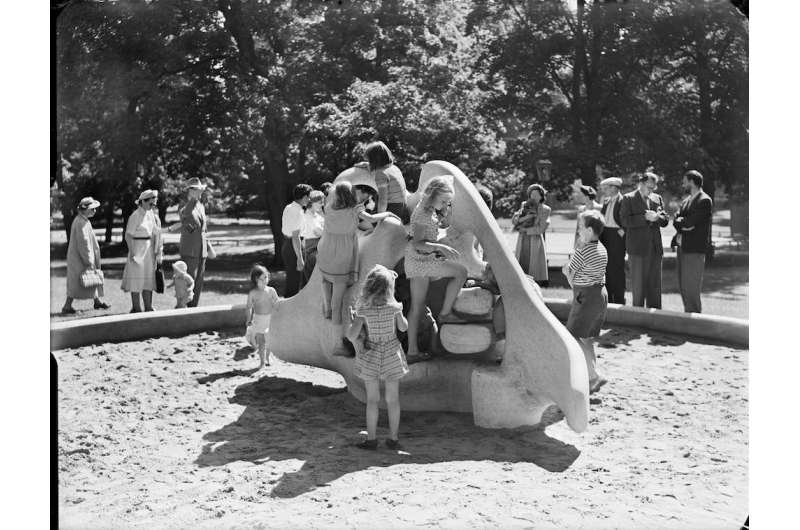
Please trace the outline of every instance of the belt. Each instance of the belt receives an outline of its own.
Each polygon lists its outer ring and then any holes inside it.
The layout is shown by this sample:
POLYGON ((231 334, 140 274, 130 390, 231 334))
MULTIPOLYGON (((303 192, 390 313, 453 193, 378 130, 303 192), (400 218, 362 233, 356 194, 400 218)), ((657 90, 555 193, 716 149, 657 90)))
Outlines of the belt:
POLYGON ((133 239, 136 240, 147 240, 151 239, 152 236, 145 236, 147 237, 139 236, 134 236, 133 239))

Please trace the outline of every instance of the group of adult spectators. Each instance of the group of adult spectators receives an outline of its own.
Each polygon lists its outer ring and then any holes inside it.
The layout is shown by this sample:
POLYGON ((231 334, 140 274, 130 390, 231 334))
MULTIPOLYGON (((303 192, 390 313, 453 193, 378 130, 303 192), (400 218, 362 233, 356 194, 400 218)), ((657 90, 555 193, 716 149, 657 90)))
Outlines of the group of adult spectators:
MULTIPOLYGON (((135 203, 137 207, 128 219, 123 236, 127 247, 127 255, 122 278, 121 289, 131 295, 131 313, 153 310, 153 291, 164 291, 164 276, 161 268, 163 257, 162 228, 157 209, 158 190, 146 189, 140 193, 135 203)), ((76 314, 73 304, 74 299, 94 299, 94 309, 108 309, 111 305, 101 300, 104 293, 100 259, 100 249, 90 220, 101 203, 91 197, 85 197, 78 203, 76 216, 71 226, 67 255, 67 295, 62 314, 76 314)), ((190 307, 197 307, 202 291, 206 260, 213 251, 207 237, 207 217, 201 199, 206 186, 197 178, 191 178, 185 184, 187 200, 179 210, 179 222, 166 229, 171 232, 180 231, 179 251, 188 273, 194 280, 193 296, 186 305, 190 307)))
MULTIPOLYGON (((597 202, 597 193, 593 187, 575 183, 572 197, 580 212, 596 210, 603 216, 604 226, 599 240, 605 248, 608 256, 605 274, 605 284, 609 303, 625 304, 626 278, 625 257, 627 252, 630 274, 630 281, 633 306, 661 309, 663 247, 661 229, 669 224, 670 220, 665 209, 663 198, 655 192, 660 180, 658 174, 649 171, 636 175, 636 189, 622 195, 622 178, 608 177, 599 184, 603 202, 597 202)), ((676 233, 670 245, 677 250, 677 273, 680 291, 685 312, 702 312, 701 293, 705 261, 711 247, 712 199, 703 190, 703 176, 698 170, 689 170, 682 177, 682 189, 686 194, 672 220, 676 233)), ((547 192, 540 184, 532 184, 527 191, 528 198, 512 218, 512 226, 519 232, 516 254, 524 272, 531 275, 540 285, 546 286, 549 280, 545 240, 551 209, 544 203, 547 192)), ((579 245, 580 220, 574 244, 579 245)))

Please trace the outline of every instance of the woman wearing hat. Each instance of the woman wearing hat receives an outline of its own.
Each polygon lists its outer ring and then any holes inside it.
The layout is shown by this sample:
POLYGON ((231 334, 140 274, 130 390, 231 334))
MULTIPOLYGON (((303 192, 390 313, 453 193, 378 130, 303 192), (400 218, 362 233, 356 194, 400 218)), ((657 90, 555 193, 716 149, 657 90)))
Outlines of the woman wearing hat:
POLYGON ((162 254, 161 225, 155 210, 157 202, 158 192, 154 190, 144 190, 136 201, 138 208, 133 212, 128 220, 124 236, 128 247, 128 255, 123 274, 122 285, 123 291, 131 293, 132 307, 131 313, 142 311, 141 300, 143 298, 145 311, 153 311, 152 302, 152 293, 156 285, 156 266, 161 264, 162 254))
POLYGON ((519 233, 515 254, 524 272, 533 277, 537 283, 546 285, 549 280, 545 242, 545 233, 550 223, 551 208, 544 204, 547 192, 540 184, 533 184, 527 188, 528 201, 523 202, 521 209, 512 216, 512 224, 519 233))
POLYGON ((573 201, 577 207, 578 214, 578 218, 576 222, 576 226, 574 240, 574 247, 577 248, 580 243, 580 238, 579 233, 582 227, 582 222, 579 215, 588 210, 598 210, 602 208, 602 205, 596 202, 597 192, 593 187, 581 184, 580 179, 576 179, 571 186, 573 191, 573 201))
POLYGON ((102 285, 89 287, 84 287, 81 281, 81 275, 87 270, 101 270, 101 259, 99 246, 92 226, 89 220, 95 213, 100 203, 91 197, 81 199, 77 209, 77 215, 72 222, 67 255, 67 295, 65 303, 62 309, 62 314, 73 314, 77 312, 72 306, 73 299, 94 299, 94 309, 108 309, 110 305, 102 301, 103 289, 102 285))
POLYGON ((169 227, 170 232, 180 230, 179 252, 181 259, 186 263, 188 272, 195 282, 193 298, 188 303, 187 307, 194 307, 198 305, 204 284, 204 276, 209 246, 207 235, 207 218, 204 206, 201 200, 203 193, 207 186, 201 182, 199 178, 194 177, 187 181, 187 203, 179 209, 180 223, 169 227))

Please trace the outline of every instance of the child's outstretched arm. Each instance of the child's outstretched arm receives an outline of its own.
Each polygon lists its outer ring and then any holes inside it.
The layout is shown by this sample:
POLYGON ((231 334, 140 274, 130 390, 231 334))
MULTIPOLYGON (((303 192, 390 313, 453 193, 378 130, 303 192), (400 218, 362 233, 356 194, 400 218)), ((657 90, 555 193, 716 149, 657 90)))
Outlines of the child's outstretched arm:
POLYGON ((349 326, 345 335, 351 342, 355 341, 358 337, 363 327, 365 321, 363 317, 359 316, 355 316, 349 326))
POLYGON ((246 325, 249 326, 252 324, 254 308, 254 302, 252 294, 248 293, 246 308, 247 321, 246 325))
POLYGON ((408 327, 408 322, 406 318, 402 313, 398 311, 395 315, 395 321, 397 329, 401 332, 407 331, 408 327))

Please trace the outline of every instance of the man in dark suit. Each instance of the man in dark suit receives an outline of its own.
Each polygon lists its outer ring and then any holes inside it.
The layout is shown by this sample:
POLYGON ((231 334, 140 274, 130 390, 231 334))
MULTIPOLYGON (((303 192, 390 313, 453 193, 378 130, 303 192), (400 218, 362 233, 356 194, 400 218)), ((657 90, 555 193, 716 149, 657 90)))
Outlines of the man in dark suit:
POLYGON ((198 178, 193 178, 188 181, 187 202, 179 211, 181 227, 179 250, 181 258, 187 265, 187 271, 194 280, 194 295, 192 300, 188 302, 187 307, 194 307, 198 305, 203 286, 203 280, 208 252, 207 229, 207 220, 204 206, 200 200, 206 187, 198 178))
POLYGON ((712 199, 702 190, 703 178, 701 173, 695 170, 689 170, 683 176, 683 190, 690 194, 683 201, 673 223, 677 231, 672 245, 677 247, 677 275, 685 312, 693 312, 700 313, 702 309, 700 296, 706 255, 711 245, 712 199))
POLYGON ((664 209, 663 199, 655 193, 659 178, 655 173, 647 172, 639 176, 637 189, 623 196, 620 207, 620 221, 626 235, 626 247, 630 260, 632 297, 635 306, 661 309, 661 282, 663 251, 660 228, 666 226, 669 222, 664 209))
POLYGON ((606 270, 606 286, 609 303, 625 304, 625 239, 619 215, 622 197, 620 190, 623 181, 617 177, 609 177, 599 184, 605 198, 601 210, 605 220, 605 227, 600 237, 601 242, 607 250, 608 260, 606 270))

